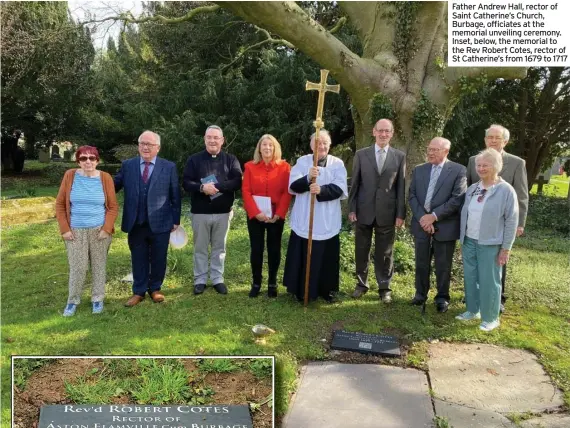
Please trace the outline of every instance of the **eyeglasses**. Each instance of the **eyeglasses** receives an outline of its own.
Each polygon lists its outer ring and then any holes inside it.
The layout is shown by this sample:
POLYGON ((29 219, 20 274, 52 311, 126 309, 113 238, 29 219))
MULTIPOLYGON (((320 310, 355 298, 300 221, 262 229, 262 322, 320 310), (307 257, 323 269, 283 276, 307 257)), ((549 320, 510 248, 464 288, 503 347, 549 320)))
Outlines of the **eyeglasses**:
POLYGON ((391 133, 393 131, 389 129, 376 129, 376 132, 380 134, 384 133, 387 134, 391 133))
POLYGON ((486 136, 485 139, 489 141, 502 141, 504 140, 502 136, 486 136))
POLYGON ((139 146, 149 148, 153 148, 158 146, 158 144, 145 142, 139 142, 139 146))
POLYGON ((483 201, 486 193, 487 191, 488 190, 484 188, 482 189, 478 189, 478 193, 479 195, 477 199, 477 203, 478 201, 479 203, 483 201))
POLYGON ((96 156, 81 156, 78 158, 79 162, 86 162, 88 160, 92 162, 98 161, 96 156))
POLYGON ((429 147, 426 149, 428 153, 436 153, 441 151, 443 149, 439 148, 429 148, 429 147))
POLYGON ((216 136, 206 136, 207 141, 208 140, 211 140, 218 141, 222 139, 224 137, 216 136))

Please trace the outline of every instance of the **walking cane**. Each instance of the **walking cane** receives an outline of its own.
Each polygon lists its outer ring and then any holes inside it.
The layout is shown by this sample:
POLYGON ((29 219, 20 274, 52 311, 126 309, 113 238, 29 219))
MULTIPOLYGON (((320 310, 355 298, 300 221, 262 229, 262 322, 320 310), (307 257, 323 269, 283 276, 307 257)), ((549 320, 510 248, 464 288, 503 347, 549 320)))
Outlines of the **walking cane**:
MULTIPOLYGON (((328 70, 321 69, 320 74, 321 76, 320 83, 306 82, 306 91, 313 90, 318 90, 319 93, 318 100, 316 119, 313 123, 316 130, 313 154, 313 167, 316 167, 318 162, 318 149, 319 133, 321 128, 324 128, 324 123, 322 120, 322 116, 324 104, 325 93, 330 92, 339 93, 340 89, 340 85, 327 85, 328 70)), ((309 285, 312 245, 312 237, 314 213, 314 208, 316 195, 311 193, 310 206, 309 226, 308 239, 305 282, 304 297, 304 307, 306 308, 308 304, 309 294, 309 285)), ((311 179, 311 184, 315 182, 315 178, 311 179)))

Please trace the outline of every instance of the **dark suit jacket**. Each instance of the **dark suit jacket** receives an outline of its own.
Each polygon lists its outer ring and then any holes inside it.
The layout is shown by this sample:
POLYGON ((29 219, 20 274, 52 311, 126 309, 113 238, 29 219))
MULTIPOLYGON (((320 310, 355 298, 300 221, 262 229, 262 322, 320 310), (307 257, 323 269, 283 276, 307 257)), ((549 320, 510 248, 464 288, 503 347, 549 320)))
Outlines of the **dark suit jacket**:
MULTIPOLYGON (((431 201, 431 212, 435 213, 438 219, 435 225, 438 229, 433 238, 440 241, 450 241, 460 239, 460 215, 467 187, 466 180, 466 169, 463 165, 447 160, 443 166, 436 184, 431 201)), ((425 163, 414 167, 409 192, 409 203, 413 215, 411 223, 411 233, 416 237, 425 237, 426 233, 418 222, 426 212, 424 208, 432 167, 432 163, 425 163)))
MULTIPOLYGON (((153 233, 163 233, 171 230, 174 225, 180 225, 181 209, 181 202, 179 182, 175 164, 157 156, 155 165, 150 179, 147 202, 149 227, 153 233)), ((137 217, 139 190, 139 181, 141 176, 140 167, 140 156, 123 162, 120 170, 114 178, 115 189, 117 193, 124 187, 124 203, 121 230, 129 233, 135 224, 137 217)))
POLYGON ((355 212, 357 216, 357 222, 366 225, 373 225, 375 221, 378 226, 394 226, 396 217, 404 219, 406 214, 405 203, 405 175, 406 161, 405 152, 389 147, 383 169, 379 175, 376 160, 375 148, 373 144, 372 146, 358 150, 355 155, 353 163, 351 187, 349 195, 349 206, 350 212, 355 212))
MULTIPOLYGON (((527 174, 524 160, 514 155, 507 153, 503 150, 502 154, 503 162, 503 167, 499 175, 504 180, 514 188, 517 196, 519 209, 518 227, 524 227, 526 222, 529 199, 527 174)), ((479 181, 479 177, 476 171, 475 156, 470 157, 467 169, 467 184, 468 186, 479 181)))

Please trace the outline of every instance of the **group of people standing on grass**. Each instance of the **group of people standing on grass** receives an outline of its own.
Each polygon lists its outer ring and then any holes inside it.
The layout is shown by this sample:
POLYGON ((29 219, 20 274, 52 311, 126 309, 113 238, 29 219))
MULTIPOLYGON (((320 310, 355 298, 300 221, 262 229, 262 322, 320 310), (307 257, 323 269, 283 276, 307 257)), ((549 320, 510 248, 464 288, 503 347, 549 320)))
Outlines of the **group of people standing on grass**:
MULTIPOLYGON (((182 184, 191 199, 191 221, 193 233, 194 295, 205 292, 209 280, 217 293, 228 294, 224 278, 226 245, 236 191, 241 188, 249 235, 252 284, 249 296, 255 299, 262 291, 264 250, 267 245, 268 267, 267 296, 278 296, 278 274, 281 258, 281 242, 286 216, 290 215, 291 232, 282 283, 297 300, 303 300, 311 197, 316 195, 310 266, 309 298, 334 303, 339 289, 341 210, 341 200, 348 199, 349 219, 355 225, 355 255, 357 283, 352 298, 359 298, 369 291, 368 274, 372 236, 375 242, 374 267, 381 302, 390 303, 395 229, 403 227, 406 214, 405 187, 406 153, 389 146, 395 130, 389 119, 380 119, 373 128, 374 145, 357 151, 354 159, 350 192, 347 186, 347 172, 342 160, 329 154, 332 139, 326 129, 320 132, 318 140, 311 136, 310 148, 317 152, 318 166, 313 166, 313 155, 301 156, 292 168, 282 157, 281 147, 276 138, 268 134, 260 138, 243 174, 237 158, 222 150, 224 139, 222 128, 210 125, 204 135, 205 150, 189 156, 184 169, 182 184), (295 199, 289 215, 292 195, 295 199)), ((485 134, 486 150, 471 158, 467 168, 447 159, 451 143, 443 137, 433 138, 427 149, 427 163, 414 167, 408 199, 412 214, 411 229, 415 242, 416 270, 414 305, 423 305, 427 299, 430 283, 431 258, 435 259, 436 289, 435 303, 438 312, 447 312, 453 255, 457 239, 462 243, 466 312, 456 317, 461 320, 482 319, 481 330, 489 331, 497 327, 504 297, 505 268, 515 237, 523 234, 528 202, 528 190, 524 160, 503 151, 509 139, 508 129, 492 124, 485 134)), ((66 245, 70 268, 68 302, 63 314, 71 317, 78 306, 89 263, 93 279, 92 303, 94 314, 103 311, 106 259, 118 210, 115 192, 124 191, 122 230, 127 233, 133 272, 133 293, 124 306, 132 307, 143 301, 147 294, 156 304, 165 301, 162 291, 170 233, 180 226, 181 192, 175 164, 157 156, 161 146, 160 135, 146 130, 138 139, 139 156, 123 162, 115 177, 98 170, 99 154, 94 146, 79 147, 76 156, 79 168, 66 171, 56 202, 56 212, 61 233, 66 245)))

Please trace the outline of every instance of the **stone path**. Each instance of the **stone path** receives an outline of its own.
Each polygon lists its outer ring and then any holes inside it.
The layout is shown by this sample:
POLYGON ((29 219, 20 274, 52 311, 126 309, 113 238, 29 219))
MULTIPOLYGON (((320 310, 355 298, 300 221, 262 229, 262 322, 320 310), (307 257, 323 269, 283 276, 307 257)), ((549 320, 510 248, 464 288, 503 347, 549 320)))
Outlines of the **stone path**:
POLYGON ((430 346, 428 365, 431 388, 431 395, 427 374, 419 370, 369 364, 343 364, 335 362, 310 363, 302 369, 299 385, 283 423, 283 428, 346 428, 350 427, 367 428, 411 428, 434 427, 434 416, 445 418, 451 427, 458 428, 564 428, 570 427, 570 414, 547 414, 559 411, 563 403, 561 392, 554 386, 535 356, 529 352, 484 344, 437 343, 430 346), (506 417, 520 417, 518 426, 506 417), (529 412, 537 416, 521 421, 529 412))
POLYGON ((309 364, 303 368, 299 386, 290 406, 290 412, 284 420, 283 428, 348 428, 352 427, 365 428, 378 428, 431 427, 434 415, 429 393, 427 377, 424 372, 418 370, 367 364, 343 364, 335 362, 320 362, 309 364))

